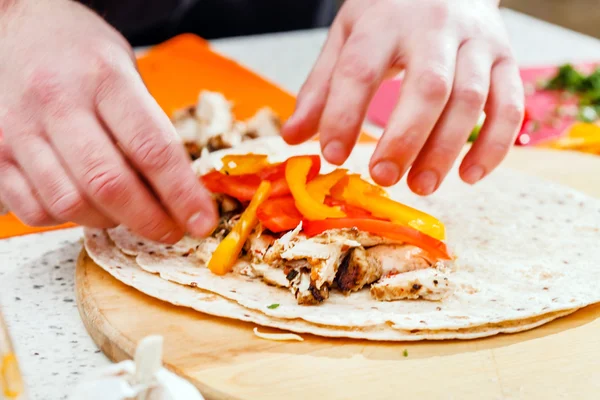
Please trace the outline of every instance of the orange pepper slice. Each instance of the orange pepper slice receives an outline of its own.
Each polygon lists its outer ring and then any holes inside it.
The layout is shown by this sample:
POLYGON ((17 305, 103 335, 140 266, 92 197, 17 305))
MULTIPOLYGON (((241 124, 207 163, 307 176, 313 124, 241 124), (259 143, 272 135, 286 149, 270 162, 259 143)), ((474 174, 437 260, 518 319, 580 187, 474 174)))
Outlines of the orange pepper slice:
POLYGON ((220 172, 229 175, 239 175, 254 174, 263 170, 268 165, 268 156, 260 154, 251 154, 237 155, 227 155, 221 158, 223 165, 220 172))

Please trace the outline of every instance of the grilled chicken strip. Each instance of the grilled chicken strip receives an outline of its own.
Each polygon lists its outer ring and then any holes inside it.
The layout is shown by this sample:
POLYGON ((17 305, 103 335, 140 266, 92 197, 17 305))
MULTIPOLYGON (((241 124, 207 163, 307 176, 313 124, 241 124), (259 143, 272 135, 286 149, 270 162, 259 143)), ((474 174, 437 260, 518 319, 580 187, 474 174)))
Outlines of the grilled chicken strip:
POLYGON ((350 247, 359 247, 358 242, 334 243, 325 244, 316 242, 310 239, 308 239, 297 243, 292 247, 281 253, 281 259, 286 261, 295 260, 307 260, 310 267, 311 275, 311 282, 315 287, 319 289, 325 284, 330 285, 334 280, 341 262, 347 251, 350 247))
POLYGON ((339 268, 337 276, 335 281, 339 289, 347 295, 351 292, 360 290, 365 286, 378 280, 382 275, 382 269, 380 263, 374 262, 367 257, 367 251, 362 247, 358 247, 351 250, 343 260, 339 268))
MULTIPOLYGON (((419 269, 431 268, 433 264, 429 259, 426 253, 414 246, 402 244, 383 244, 365 249, 360 247, 353 249, 343 261, 340 267, 337 275, 336 282, 341 291, 348 295, 351 292, 361 290, 364 286, 374 282, 387 275, 407 272, 419 269)), ((363 239, 363 242, 373 242, 369 237, 367 241, 363 239)))
POLYGON ((296 298, 299 304, 306 305, 313 305, 321 302, 328 298, 329 294, 329 287, 323 287, 318 290, 311 281, 311 266, 306 259, 290 260, 274 259, 277 250, 281 251, 286 245, 287 241, 284 237, 277 240, 271 235, 255 231, 251 236, 246 244, 247 251, 250 256, 252 261, 249 267, 241 272, 249 276, 262 278, 266 283, 281 287, 289 288, 296 298), (270 262, 266 262, 266 254, 271 254, 271 258, 270 262))
POLYGON ((429 257, 427 253, 415 246, 403 244, 385 244, 369 248, 366 252, 366 259, 369 264, 378 265, 381 270, 381 276, 385 276, 394 273, 403 273, 432 267, 434 263, 429 257))
POLYGON ((342 241, 344 242, 349 241, 356 242, 360 245, 366 248, 384 244, 392 244, 398 242, 388 239, 359 230, 355 228, 345 228, 343 229, 329 230, 312 238, 314 241, 322 243, 333 243, 342 241))
POLYGON ((279 268, 273 267, 265 263, 251 263, 250 266, 254 275, 260 277, 267 283, 275 286, 288 288, 291 286, 290 282, 287 278, 284 270, 279 268))
POLYGON ((329 286, 325 285, 318 289, 314 286, 311 278, 309 268, 301 268, 299 269, 291 269, 286 278, 290 280, 291 290, 300 305, 315 305, 321 303, 329 297, 329 286))
POLYGON ((371 286, 370 293, 373 298, 380 301, 390 301, 408 299, 419 299, 434 301, 439 301, 446 297, 452 290, 452 288, 445 274, 433 268, 426 268, 403 273, 390 275, 383 278, 371 286))

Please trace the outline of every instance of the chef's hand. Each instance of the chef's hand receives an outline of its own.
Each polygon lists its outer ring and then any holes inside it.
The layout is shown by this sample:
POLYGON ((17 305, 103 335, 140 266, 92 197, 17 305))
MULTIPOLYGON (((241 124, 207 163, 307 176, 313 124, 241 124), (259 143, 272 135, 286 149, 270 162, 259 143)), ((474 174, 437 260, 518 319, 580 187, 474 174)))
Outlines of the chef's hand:
POLYGON ((472 185, 494 169, 506 155, 522 122, 524 103, 522 83, 495 0, 347 0, 331 28, 326 44, 298 97, 296 111, 284 127, 283 136, 286 141, 293 144, 303 142, 319 131, 323 155, 330 163, 341 164, 347 158, 356 142, 369 103, 380 83, 391 71, 405 69, 406 73, 398 103, 370 161, 371 175, 377 183, 387 186, 397 183, 410 167, 408 182, 414 192, 425 196, 436 190, 456 159, 485 107, 486 121, 478 139, 463 160, 460 169, 461 178, 472 185))
POLYGON ((188 158, 169 119, 147 91, 136 69, 132 51, 125 39, 91 11, 75 2, 63 0, 20 0, 0 1, 0 130, 0 201, 27 224, 39 226, 69 221, 92 227, 106 227, 123 224, 147 238, 171 243, 180 239, 185 229, 200 237, 210 231, 216 223, 217 213, 209 194, 200 184, 190 167, 188 158))

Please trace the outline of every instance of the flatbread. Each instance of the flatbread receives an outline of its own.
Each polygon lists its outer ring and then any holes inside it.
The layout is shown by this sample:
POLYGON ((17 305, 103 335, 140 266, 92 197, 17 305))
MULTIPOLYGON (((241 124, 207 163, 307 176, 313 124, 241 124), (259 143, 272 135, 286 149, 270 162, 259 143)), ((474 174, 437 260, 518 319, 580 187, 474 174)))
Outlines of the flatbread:
POLYGON ((517 321, 505 321, 499 324, 489 324, 479 327, 455 330, 437 331, 426 330, 404 331, 388 328, 345 329, 340 327, 310 324, 302 320, 281 319, 268 316, 260 312, 246 309, 234 302, 211 292, 174 283, 142 270, 136 263, 134 258, 123 254, 110 240, 105 231, 85 228, 84 241, 86 253, 96 264, 121 282, 149 296, 177 306, 187 307, 206 314, 253 323, 273 328, 333 338, 341 337, 379 341, 412 341, 427 340, 472 339, 503 333, 514 333, 531 329, 549 322, 557 318, 573 313, 576 309, 566 310, 517 321))
MULTIPOLYGON (((155 274, 164 280, 213 293, 250 311, 266 316, 269 326, 293 321, 293 326, 285 328, 297 332, 314 332, 324 326, 340 332, 339 336, 392 340, 409 332, 427 332, 435 338, 481 337, 527 326, 531 328, 582 307, 600 301, 598 278, 600 269, 600 202, 569 188, 501 168, 474 187, 462 183, 454 170, 435 194, 427 197, 417 197, 403 183, 388 190, 391 197, 436 216, 446 224, 448 247, 457 255, 456 270, 449 274, 449 280, 458 287, 450 297, 441 302, 419 300, 384 302, 374 301, 366 290, 346 296, 334 291, 326 302, 317 306, 300 306, 288 290, 269 286, 262 281, 234 274, 216 276, 190 256, 185 256, 171 248, 136 237, 123 228, 108 231, 116 246, 128 254, 136 255, 136 262, 144 271, 155 274), (275 310, 266 307, 273 303, 281 304, 275 310)), ((269 155, 273 161, 281 161, 296 154, 319 154, 318 143, 290 147, 277 138, 256 141, 229 151, 213 153, 211 157, 216 167, 220 167, 219 160, 224 153, 260 152, 269 155)), ((344 167, 368 179, 367 161, 374 150, 371 145, 358 145, 344 167)), ((324 164, 325 171, 334 167, 324 164)))

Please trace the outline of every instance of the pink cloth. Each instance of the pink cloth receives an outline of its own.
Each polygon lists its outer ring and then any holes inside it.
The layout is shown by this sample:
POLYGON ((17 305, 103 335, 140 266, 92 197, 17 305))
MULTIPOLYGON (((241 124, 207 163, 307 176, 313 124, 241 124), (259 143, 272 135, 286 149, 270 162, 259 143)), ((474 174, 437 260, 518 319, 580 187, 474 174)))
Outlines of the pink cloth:
MULTIPOLYGON (((533 145, 564 134, 576 119, 572 116, 557 113, 557 107, 560 102, 563 110, 570 104, 576 106, 576 101, 561 99, 559 94, 547 91, 532 91, 538 81, 552 77, 557 71, 557 65, 548 67, 524 68, 520 70, 521 77, 526 88, 526 110, 527 114, 520 134, 517 140, 517 144, 524 145, 533 145)), ((384 82, 376 93, 369 107, 366 118, 371 122, 381 127, 385 127, 396 104, 400 93, 402 79, 396 78, 384 82)), ((600 63, 588 63, 574 66, 580 71, 590 72, 597 67, 600 63)))

